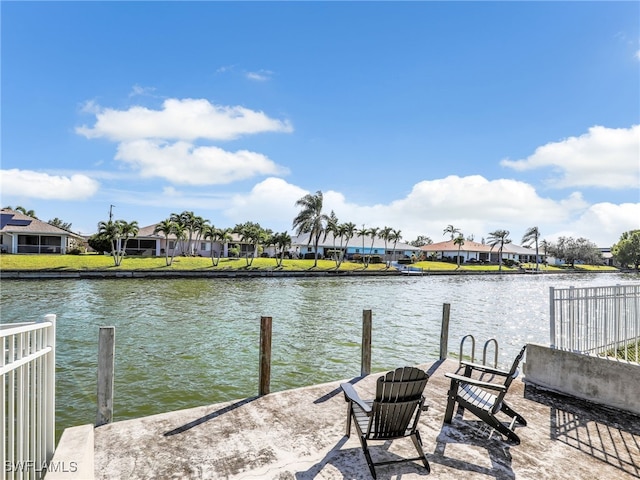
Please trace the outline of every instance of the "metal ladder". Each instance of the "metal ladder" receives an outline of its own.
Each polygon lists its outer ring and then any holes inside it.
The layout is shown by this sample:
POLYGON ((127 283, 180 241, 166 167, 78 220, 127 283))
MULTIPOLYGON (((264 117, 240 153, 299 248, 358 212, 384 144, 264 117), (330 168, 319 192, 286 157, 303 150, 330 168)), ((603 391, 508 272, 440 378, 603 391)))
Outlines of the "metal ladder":
MULTIPOLYGON (((494 355, 493 368, 497 368, 498 356, 498 352, 499 348, 497 340, 495 338, 491 338, 484 343, 483 350, 482 361, 482 365, 487 365, 487 352, 490 345, 493 344, 494 346, 494 355)), ((459 366, 462 361, 464 346, 468 338, 471 340, 471 352, 470 359, 471 363, 475 363, 475 339, 473 335, 469 334, 464 336, 461 340, 460 344, 459 357, 459 366)))

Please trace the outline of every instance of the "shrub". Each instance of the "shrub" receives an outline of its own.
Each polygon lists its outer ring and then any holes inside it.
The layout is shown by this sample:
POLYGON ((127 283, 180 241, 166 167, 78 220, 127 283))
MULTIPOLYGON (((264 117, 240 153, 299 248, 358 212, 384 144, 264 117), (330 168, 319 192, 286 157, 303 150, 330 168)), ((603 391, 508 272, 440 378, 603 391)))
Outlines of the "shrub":
POLYGON ((380 255, 372 255, 369 260, 369 263, 373 264, 377 264, 382 263, 382 259, 380 255))

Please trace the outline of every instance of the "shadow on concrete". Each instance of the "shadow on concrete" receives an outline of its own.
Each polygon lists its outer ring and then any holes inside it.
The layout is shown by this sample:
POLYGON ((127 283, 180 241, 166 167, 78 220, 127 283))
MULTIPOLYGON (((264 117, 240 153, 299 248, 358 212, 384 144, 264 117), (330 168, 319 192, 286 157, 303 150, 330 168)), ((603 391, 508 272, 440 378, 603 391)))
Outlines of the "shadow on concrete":
MULTIPOLYGON (((343 479, 364 478, 370 478, 369 469, 362 448, 355 448, 341 449, 349 438, 344 436, 325 456, 322 460, 315 464, 305 471, 295 473, 295 480, 315 480, 328 465, 331 470, 340 472, 343 479)), ((400 480, 403 474, 420 475, 428 476, 429 474, 422 464, 417 461, 415 462, 398 463, 391 465, 376 466, 377 480, 400 480)), ((392 441, 386 441, 381 445, 369 444, 369 449, 374 461, 397 461, 405 458, 389 451, 392 441)), ((398 439, 394 441, 400 441, 408 439, 398 439)))
MULTIPOLYGON (((427 456, 431 463, 444 465, 462 471, 477 473, 493 477, 500 480, 510 480, 516 478, 512 465, 512 457, 510 451, 511 444, 503 441, 500 435, 482 421, 467 421, 454 417, 451 425, 444 424, 436 440, 436 446, 433 454, 427 456), (468 456, 468 446, 475 447, 474 449, 481 461, 485 454, 482 450, 486 450, 491 467, 485 466, 471 462, 467 458, 474 458, 468 456), (447 447, 451 445, 462 445, 467 446, 464 450, 467 454, 465 459, 445 455, 447 447)), ((460 473, 460 479, 465 477, 464 473, 460 473)))
POLYGON ((259 397, 255 396, 253 397, 249 397, 208 414, 202 417, 164 433, 163 436, 171 436, 182 433, 206 422, 238 408, 251 402, 259 397))
MULTIPOLYGON (((332 390, 326 394, 313 401, 314 404, 320 404, 330 400, 337 395, 342 394, 342 389, 339 387, 332 390)), ((344 383, 349 383, 354 385, 366 377, 362 376, 358 376, 360 377, 355 377, 344 383)), ((385 373, 381 373, 382 376, 385 373)))
POLYGON ((525 398, 549 407, 549 434, 551 439, 565 444, 614 467, 636 478, 640 478, 640 417, 627 412, 613 409, 582 400, 537 389, 528 384, 525 388, 525 398))

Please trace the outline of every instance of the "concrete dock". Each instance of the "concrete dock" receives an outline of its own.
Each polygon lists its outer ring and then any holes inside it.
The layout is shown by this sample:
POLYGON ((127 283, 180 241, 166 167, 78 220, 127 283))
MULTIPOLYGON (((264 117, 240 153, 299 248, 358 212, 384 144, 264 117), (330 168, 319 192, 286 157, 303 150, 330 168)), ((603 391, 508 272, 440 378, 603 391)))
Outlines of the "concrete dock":
MULTIPOLYGON (((108 424, 94 429, 94 470, 96 479, 370 479, 368 468, 354 430, 350 439, 345 437, 346 405, 337 381, 283 392, 108 424)), ((378 479, 540 479, 594 480, 640 478, 640 417, 588 403, 535 390, 518 379, 512 385, 507 397, 510 404, 528 420, 528 426, 516 428, 522 441, 518 446, 506 442, 471 414, 456 415, 451 425, 443 425, 449 381, 443 374, 457 370, 458 362, 448 360, 421 366, 431 375, 424 394, 431 408, 422 414, 419 428, 431 469, 430 475, 419 463, 406 463, 377 467, 378 479)), ((415 455, 415 450, 409 438, 373 444, 374 461, 415 455)), ((371 398, 375 390, 375 380, 380 374, 350 380, 362 398, 371 398)))

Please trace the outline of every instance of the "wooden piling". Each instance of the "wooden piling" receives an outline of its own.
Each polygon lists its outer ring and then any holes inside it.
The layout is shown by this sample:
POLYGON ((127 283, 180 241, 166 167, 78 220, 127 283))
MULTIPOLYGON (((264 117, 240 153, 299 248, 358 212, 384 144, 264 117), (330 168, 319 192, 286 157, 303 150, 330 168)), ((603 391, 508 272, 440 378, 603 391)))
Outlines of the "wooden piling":
POLYGON ((372 310, 363 310, 362 333, 361 358, 361 376, 369 375, 371 372, 371 355, 372 333, 372 310))
POLYGON ((98 359, 97 386, 97 409, 96 426, 100 426, 111 422, 113 418, 114 369, 115 351, 115 327, 110 326, 108 327, 100 327, 99 332, 98 359))
POLYGON ((260 351, 259 356, 260 360, 259 373, 259 395, 262 396, 270 393, 270 381, 272 338, 272 317, 261 317, 260 338, 260 351))
POLYGON ((450 303, 444 303, 443 306, 442 320, 440 340, 440 360, 446 359, 448 355, 448 337, 449 331, 450 309, 450 303))

